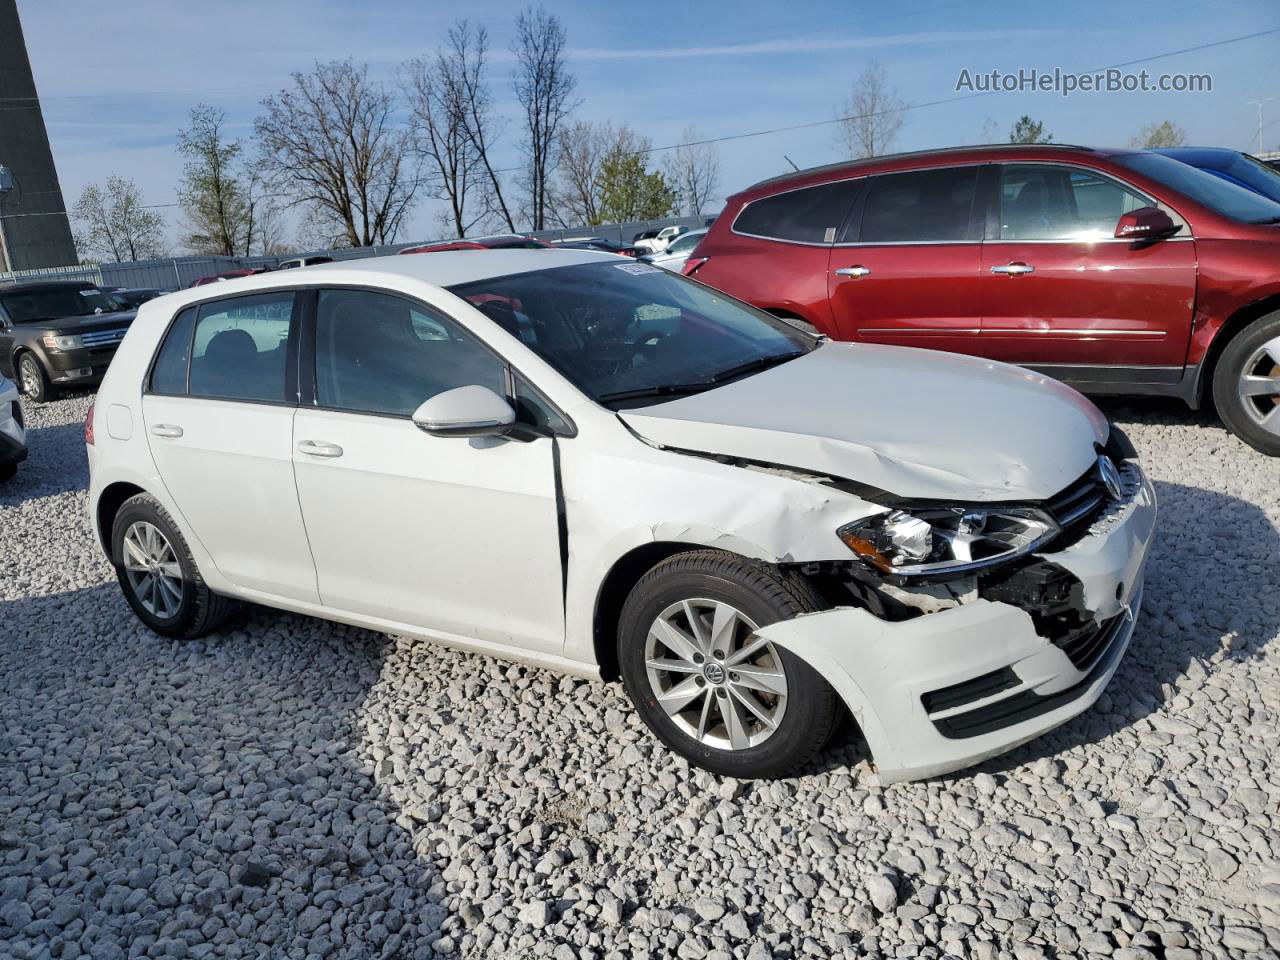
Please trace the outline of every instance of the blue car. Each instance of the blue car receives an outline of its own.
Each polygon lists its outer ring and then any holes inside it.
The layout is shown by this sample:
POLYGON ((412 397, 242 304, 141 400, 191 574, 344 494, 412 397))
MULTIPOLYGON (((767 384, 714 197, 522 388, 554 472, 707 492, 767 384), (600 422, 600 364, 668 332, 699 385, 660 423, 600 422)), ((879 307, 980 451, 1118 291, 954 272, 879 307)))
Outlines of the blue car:
POLYGON ((1280 203, 1280 172, 1262 161, 1246 153, 1228 148, 1196 147, 1175 147, 1171 148, 1160 148, 1149 151, 1173 158, 1280 203))

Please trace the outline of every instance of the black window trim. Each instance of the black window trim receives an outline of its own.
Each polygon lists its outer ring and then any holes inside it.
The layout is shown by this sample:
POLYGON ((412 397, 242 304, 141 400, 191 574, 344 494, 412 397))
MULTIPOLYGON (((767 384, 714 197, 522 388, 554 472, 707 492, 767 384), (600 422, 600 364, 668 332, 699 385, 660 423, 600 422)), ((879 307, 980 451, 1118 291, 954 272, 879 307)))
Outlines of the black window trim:
POLYGON ((469 326, 439 307, 428 303, 402 291, 361 284, 329 283, 311 285, 306 289, 308 306, 302 311, 302 326, 298 356, 298 407, 307 409, 353 416, 365 416, 406 421, 412 421, 411 414, 398 414, 375 411, 362 411, 319 404, 316 399, 315 363, 316 353, 316 329, 319 293, 323 291, 358 291, 397 297, 434 318, 461 329, 501 365, 506 401, 516 410, 515 378, 520 377, 560 417, 566 429, 548 431, 547 436, 565 439, 577 436, 578 430, 574 421, 536 385, 533 379, 518 368, 469 326))
POLYGON ((992 164, 996 171, 996 175, 985 200, 988 206, 983 244, 1050 244, 1113 243, 1131 245, 1136 241, 1132 238, 1105 237, 1088 240, 1058 239, 1003 239, 999 237, 999 208, 1001 176, 1004 167, 1037 165, 1072 168, 1116 183, 1147 201, 1150 206, 1167 208, 1175 213, 1185 226, 1185 232, 1162 239, 1159 243, 1194 241, 1194 232, 1191 221, 1172 204, 1151 195, 1150 192, 1111 172, 1070 158, 1053 159, 1012 159, 999 161, 992 164))
POLYGON ((744 204, 734 216, 734 220, 730 227, 730 232, 739 236, 785 244, 822 249, 828 249, 839 244, 832 242, 826 242, 794 240, 747 232, 737 228, 738 221, 747 210, 756 203, 777 198, 786 194, 844 183, 854 184, 855 194, 850 201, 850 208, 835 228, 837 237, 841 236, 843 231, 848 230, 848 221, 854 210, 858 209, 865 194, 865 184, 857 181, 867 181, 870 175, 865 173, 854 176, 835 179, 793 187, 755 198, 744 204))
POLYGON ((191 302, 176 310, 166 325, 149 362, 144 382, 143 395, 171 398, 290 407, 297 407, 298 341, 301 328, 300 305, 305 287, 273 287, 191 302), (293 295, 293 301, 286 344, 285 399, 280 401, 258 399, 191 395, 190 390, 190 369, 193 351, 188 348, 185 392, 180 394, 152 390, 152 380, 157 360, 178 318, 189 309, 197 310, 192 327, 192 342, 199 322, 201 311, 209 304, 281 294, 293 295))
POLYGON ((832 246, 839 248, 908 246, 951 246, 977 244, 982 244, 985 228, 983 206, 984 168, 996 166, 989 159, 952 164, 940 164, 891 170, 867 175, 868 184, 863 188, 841 236, 860 235, 865 202, 873 179, 909 174, 979 168, 972 198, 966 237, 961 239, 888 241, 839 240, 832 246))

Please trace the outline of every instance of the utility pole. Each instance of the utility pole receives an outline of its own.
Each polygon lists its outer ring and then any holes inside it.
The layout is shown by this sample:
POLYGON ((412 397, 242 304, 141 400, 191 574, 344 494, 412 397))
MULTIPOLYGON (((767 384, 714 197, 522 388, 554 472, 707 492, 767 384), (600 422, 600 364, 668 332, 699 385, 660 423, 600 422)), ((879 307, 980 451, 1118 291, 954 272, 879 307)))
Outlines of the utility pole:
POLYGON ((1264 125, 1263 120, 1263 104, 1277 98, 1273 97, 1266 97, 1248 101, 1246 105, 1256 105, 1258 114, 1258 122, 1256 138, 1257 142, 1257 150, 1263 151, 1263 141, 1262 141, 1264 125))

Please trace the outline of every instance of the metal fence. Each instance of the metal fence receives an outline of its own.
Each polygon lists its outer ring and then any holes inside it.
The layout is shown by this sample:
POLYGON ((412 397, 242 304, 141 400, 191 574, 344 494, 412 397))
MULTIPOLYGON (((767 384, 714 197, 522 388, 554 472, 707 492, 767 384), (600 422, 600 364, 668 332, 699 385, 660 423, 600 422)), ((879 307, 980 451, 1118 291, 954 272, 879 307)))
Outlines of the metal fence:
MULTIPOLYGON (((189 287, 196 279, 239 269, 276 268, 282 261, 299 256, 324 255, 336 260, 355 259, 396 254, 407 247, 435 241, 416 241, 412 243, 356 248, 343 248, 294 253, 282 256, 252 257, 196 256, 82 266, 44 268, 6 273, 0 272, 0 283, 23 280, 56 279, 85 280, 99 285, 132 288, 153 288, 168 291, 189 287)), ((683 217, 531 232, 531 236, 550 241, 555 240, 595 237, 619 243, 629 243, 639 233, 672 225, 700 228, 708 222, 709 217, 683 217)))

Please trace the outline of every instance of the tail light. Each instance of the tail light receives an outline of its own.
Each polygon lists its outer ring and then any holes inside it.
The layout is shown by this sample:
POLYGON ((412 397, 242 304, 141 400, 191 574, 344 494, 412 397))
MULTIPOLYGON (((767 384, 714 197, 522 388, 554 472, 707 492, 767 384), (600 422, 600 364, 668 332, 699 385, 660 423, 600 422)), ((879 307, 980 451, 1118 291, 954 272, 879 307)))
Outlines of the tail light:
POLYGON ((84 424, 84 440, 85 444, 91 446, 95 444, 94 429, 94 417, 95 401, 91 401, 90 405, 87 412, 84 424))
POLYGON ((705 263, 709 261, 710 257, 690 257, 686 262, 682 271, 685 276, 693 276, 705 263))

